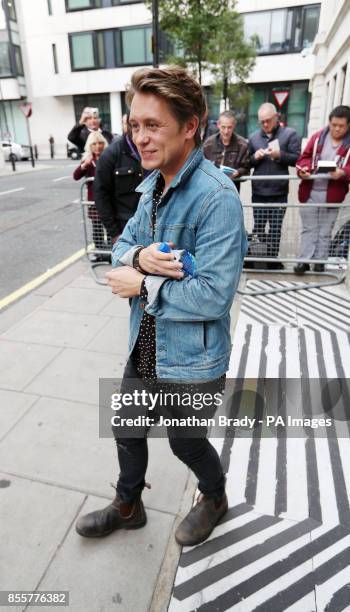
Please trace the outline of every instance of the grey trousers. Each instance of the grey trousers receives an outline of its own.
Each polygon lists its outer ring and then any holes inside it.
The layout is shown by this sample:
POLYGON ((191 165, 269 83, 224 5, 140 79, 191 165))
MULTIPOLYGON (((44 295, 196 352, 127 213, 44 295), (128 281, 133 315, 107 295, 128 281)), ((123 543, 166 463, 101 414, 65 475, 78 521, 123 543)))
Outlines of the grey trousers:
POLYGON ((338 215, 338 208, 316 207, 306 207, 300 209, 300 213, 302 225, 299 257, 302 259, 328 259, 329 246, 332 234, 332 230, 338 215))

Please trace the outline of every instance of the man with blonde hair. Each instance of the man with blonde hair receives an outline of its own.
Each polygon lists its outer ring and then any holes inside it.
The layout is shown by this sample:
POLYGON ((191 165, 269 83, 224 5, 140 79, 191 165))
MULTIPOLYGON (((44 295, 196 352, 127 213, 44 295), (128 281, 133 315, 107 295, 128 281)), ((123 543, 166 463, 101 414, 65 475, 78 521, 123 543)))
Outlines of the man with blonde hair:
MULTIPOLYGON (((232 181, 205 159, 200 144, 200 123, 206 109, 205 100, 200 85, 180 67, 169 67, 164 69, 144 68, 133 73, 129 95, 131 134, 141 156, 143 167, 152 172, 138 188, 141 198, 135 215, 128 223, 113 250, 114 270, 107 274, 112 291, 123 298, 132 298, 130 321, 129 356, 122 383, 122 390, 128 389, 132 381, 138 381, 139 386, 159 392, 169 385, 181 384, 193 394, 221 390, 229 363, 231 350, 230 327, 230 310, 239 279, 246 247, 246 240, 240 201, 232 181), (185 277, 183 265, 170 249, 159 250, 160 243, 186 250, 195 255, 196 269, 185 277)), ((200 494, 197 503, 176 530, 176 541, 183 545, 194 545, 206 539, 227 510, 228 503, 225 491, 225 477, 218 454, 207 438, 207 429, 195 431, 193 427, 179 427, 175 424, 168 427, 169 442, 172 452, 192 470, 198 479, 200 494)), ((109 506, 79 519, 76 528, 80 535, 91 537, 106 535, 119 528, 134 529, 145 525, 146 516, 141 496, 145 483, 148 455, 146 426, 141 436, 122 435, 115 426, 120 472, 116 487, 116 498, 109 506)), ((182 406, 180 401, 175 410, 191 411, 191 407, 182 406)), ((212 395, 209 409, 214 415, 216 407, 212 395)))

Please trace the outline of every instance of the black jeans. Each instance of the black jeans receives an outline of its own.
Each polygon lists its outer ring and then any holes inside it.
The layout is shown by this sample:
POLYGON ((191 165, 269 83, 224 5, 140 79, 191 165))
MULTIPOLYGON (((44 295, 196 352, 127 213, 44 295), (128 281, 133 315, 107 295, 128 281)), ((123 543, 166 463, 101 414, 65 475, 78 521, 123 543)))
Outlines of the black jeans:
MULTIPOLYGON (((267 243, 267 255, 270 257, 276 257, 278 256, 283 220, 285 214, 286 208, 282 208, 274 207, 270 208, 266 207, 253 207, 254 225, 252 233, 257 235, 260 241, 267 243), (268 232, 266 232, 267 222, 269 227, 268 232)), ((253 194, 252 199, 252 203, 287 203, 288 195, 266 196, 253 194)))
MULTIPOLYGON (((193 471, 199 482, 198 486, 200 491, 210 497, 220 500, 225 490, 225 478, 218 453, 207 439, 207 428, 203 427, 196 431, 196 437, 191 436, 190 428, 168 426, 167 429, 168 439, 172 452, 193 471)), ((120 472, 116 488, 122 500, 126 502, 130 502, 140 497, 145 484, 145 478, 148 462, 148 451, 147 436, 150 428, 141 426, 133 429, 135 437, 129 437, 118 427, 112 427, 117 446, 120 472)), ((138 375, 131 356, 126 366, 121 387, 121 393, 132 392, 136 387, 139 392, 145 389, 146 385, 138 375)), ((204 392, 208 390, 208 383, 196 384, 196 391, 200 386, 204 392)), ((209 411, 212 416, 215 412, 217 406, 213 406, 209 411)), ((152 412, 156 423, 160 416, 152 412)), ((182 417, 188 410, 182 409, 182 417)), ((143 412, 138 409, 137 414, 143 412)), ((148 412, 147 408, 144 412, 148 412)))

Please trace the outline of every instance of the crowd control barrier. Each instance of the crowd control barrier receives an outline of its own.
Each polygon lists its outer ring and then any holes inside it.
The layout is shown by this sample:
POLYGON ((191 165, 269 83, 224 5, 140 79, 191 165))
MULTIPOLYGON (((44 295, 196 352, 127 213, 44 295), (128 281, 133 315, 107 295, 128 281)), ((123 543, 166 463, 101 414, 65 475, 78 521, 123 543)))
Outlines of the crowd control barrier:
MULTIPOLYGON (((246 295, 274 293, 339 284, 343 282, 349 273, 350 211, 350 202, 335 204, 301 204, 297 202, 287 203, 243 203, 244 220, 249 242, 249 249, 242 269, 248 274, 292 274, 297 283, 286 287, 256 290, 243 289, 239 292, 246 295), (331 238, 325 255, 316 259, 300 256, 302 224, 301 217, 308 210, 316 210, 327 219, 328 214, 324 211, 330 211, 334 224, 331 238), (302 276, 295 275, 294 268, 299 263, 306 264, 311 269, 304 272, 302 276)), ((85 244, 85 253, 90 262, 92 275, 97 283, 106 284, 105 280, 97 275, 97 267, 109 265, 111 258, 112 244, 100 220, 93 202, 87 199, 87 186, 95 179, 89 178, 82 183, 80 200, 82 209, 85 244)), ((249 175, 237 180, 241 182, 250 181, 268 181, 279 180, 300 181, 296 175, 281 175, 259 176, 249 175)), ((326 174, 324 180, 330 180, 326 174)))
MULTIPOLYGON (((288 203, 243 203, 244 221, 248 236, 249 246, 243 269, 245 273, 277 274, 292 274, 297 283, 291 286, 252 291, 247 288, 239 292, 245 295, 254 295, 283 292, 339 284, 343 282, 349 269, 350 213, 350 202, 338 203, 302 204, 293 201, 288 203), (319 236, 315 243, 323 254, 317 258, 302 256, 302 251, 308 250, 302 237, 303 224, 310 226, 319 236), (293 269, 299 264, 305 264, 306 271, 297 276, 293 269), (327 237, 329 232, 332 225, 331 235, 327 237)), ((242 177, 239 181, 275 181, 280 180, 301 181, 296 175, 281 175, 259 176, 252 175, 242 177)), ((325 174, 324 179, 329 180, 329 176, 325 174)))
POLYGON ((88 185, 94 181, 93 177, 85 179, 81 186, 80 193, 80 202, 82 211, 85 246, 85 253, 90 265, 91 272, 94 279, 98 284, 106 284, 106 280, 98 276, 97 271, 98 267, 109 266, 111 259, 112 243, 100 219, 93 201, 88 200, 88 185))

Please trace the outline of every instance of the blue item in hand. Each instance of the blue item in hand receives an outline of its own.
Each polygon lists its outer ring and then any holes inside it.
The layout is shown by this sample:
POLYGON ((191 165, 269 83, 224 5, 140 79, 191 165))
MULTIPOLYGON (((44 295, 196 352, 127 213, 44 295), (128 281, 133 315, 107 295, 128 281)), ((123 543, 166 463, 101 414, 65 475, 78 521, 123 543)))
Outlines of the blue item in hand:
POLYGON ((174 253, 175 259, 183 264, 182 270, 185 276, 194 276, 196 271, 196 263, 195 258, 189 251, 185 249, 179 250, 172 250, 168 243, 163 242, 159 245, 158 250, 165 253, 174 253))
POLYGON ((172 250, 168 243, 164 242, 163 242, 159 245, 158 250, 165 253, 171 253, 172 250))

